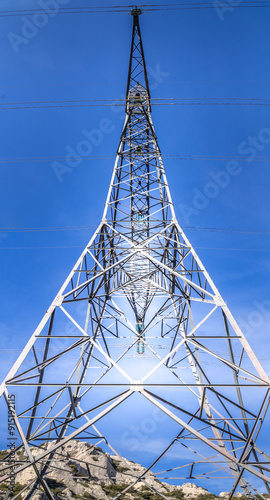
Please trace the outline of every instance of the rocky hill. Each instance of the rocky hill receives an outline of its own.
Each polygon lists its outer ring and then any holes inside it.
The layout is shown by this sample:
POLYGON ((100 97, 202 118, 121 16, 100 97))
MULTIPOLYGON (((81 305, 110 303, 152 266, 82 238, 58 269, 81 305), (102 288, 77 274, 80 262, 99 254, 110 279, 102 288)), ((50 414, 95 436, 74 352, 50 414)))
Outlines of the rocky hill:
MULTIPOLYGON (((157 480, 152 472, 146 472, 143 479, 134 484, 137 477, 145 473, 146 469, 139 464, 131 462, 117 456, 105 453, 98 447, 93 446, 86 442, 71 441, 59 448, 45 476, 48 485, 54 494, 56 499, 87 499, 103 500, 117 498, 124 500, 158 500, 162 498, 157 492, 161 493, 170 500, 184 499, 213 500, 217 498, 206 490, 191 483, 186 483, 179 486, 173 486, 157 480), (122 490, 126 490, 122 495, 117 497, 122 490)), ((35 478, 35 474, 31 466, 16 476, 15 492, 21 494, 15 499, 23 500, 26 496, 25 486, 35 478)), ((41 488, 37 488, 32 500, 48 500, 41 488)), ((4 499, 7 488, 6 484, 0 483, 0 500, 4 499)), ((40 454, 40 450, 31 449, 33 455, 40 454)), ((224 492, 219 497, 224 499, 228 496, 224 492)), ((1 452, 2 459, 6 453, 1 452)))

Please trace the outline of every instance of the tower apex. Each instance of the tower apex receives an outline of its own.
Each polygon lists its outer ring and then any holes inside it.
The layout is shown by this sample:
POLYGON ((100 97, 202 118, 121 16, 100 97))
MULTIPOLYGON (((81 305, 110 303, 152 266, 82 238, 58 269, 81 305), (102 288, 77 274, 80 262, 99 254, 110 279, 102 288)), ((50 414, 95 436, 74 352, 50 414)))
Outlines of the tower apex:
POLYGON ((136 16, 138 16, 142 14, 142 10, 136 6, 137 7, 134 7, 131 11, 131 15, 136 16))

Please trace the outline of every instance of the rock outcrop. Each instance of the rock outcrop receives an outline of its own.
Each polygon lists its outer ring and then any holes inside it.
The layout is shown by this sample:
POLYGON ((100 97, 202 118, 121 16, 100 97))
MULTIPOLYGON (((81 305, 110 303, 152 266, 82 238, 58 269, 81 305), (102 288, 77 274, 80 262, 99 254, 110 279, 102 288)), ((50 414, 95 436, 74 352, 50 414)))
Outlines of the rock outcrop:
MULTIPOLYGON (((183 499, 190 500, 198 498, 202 500, 213 500, 218 497, 209 493, 206 489, 199 487, 192 483, 186 483, 178 486, 172 485, 159 481, 152 472, 146 472, 145 468, 139 464, 131 462, 121 457, 104 452, 99 448, 88 443, 73 440, 58 449, 44 476, 49 487, 56 499, 88 499, 105 500, 115 498, 121 491, 126 490, 121 496, 121 500, 137 500, 141 499, 156 500, 162 498, 157 492, 161 493, 167 498, 172 500, 183 499)), ((20 493, 20 500, 24 500, 26 494, 25 486, 34 481, 37 476, 31 466, 16 475, 15 493, 20 493)), ((48 500, 43 490, 39 485, 34 491, 33 500, 48 500)), ((7 484, 3 482, 0 486, 0 500, 4 499, 7 488, 7 484)), ((30 449, 34 457, 42 453, 43 447, 30 449)), ((24 461, 26 457, 22 455, 15 458, 24 461)), ((221 496, 224 500, 228 494, 222 492, 221 496)))

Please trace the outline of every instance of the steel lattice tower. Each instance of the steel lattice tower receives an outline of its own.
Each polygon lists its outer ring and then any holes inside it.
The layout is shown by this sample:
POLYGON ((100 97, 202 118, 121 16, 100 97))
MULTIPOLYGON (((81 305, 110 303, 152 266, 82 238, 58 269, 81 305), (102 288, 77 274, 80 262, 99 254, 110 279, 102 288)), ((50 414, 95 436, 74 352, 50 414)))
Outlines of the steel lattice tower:
MULTIPOLYGON (((245 495, 250 499, 259 491, 268 491, 270 458, 262 448, 260 438, 269 403, 269 380, 235 320, 177 221, 151 116, 150 94, 139 24, 140 9, 133 11, 133 29, 126 98, 126 115, 102 221, 24 349, 1 386, 2 400, 8 404, 14 388, 19 394, 19 405, 12 411, 21 443, 17 447, 15 474, 28 468, 37 476, 26 485, 27 499, 31 498, 37 487, 42 487, 50 500, 55 498, 48 485, 45 476, 59 447, 73 439, 100 441, 117 453, 110 441, 98 428, 103 421, 109 422, 115 411, 119 416, 128 401, 128 411, 135 412, 143 400, 151 407, 157 407, 178 430, 173 438, 150 466, 148 470, 160 463, 173 446, 178 454, 175 461, 187 478, 200 479, 206 475, 226 477, 231 499, 237 488, 241 487, 245 495), (183 450, 188 450, 188 458, 185 464, 183 450)), ((11 474, 11 463, 8 456, 3 462, 1 482, 7 480, 11 474)), ((128 464, 135 482, 142 479, 147 487, 147 474, 142 477, 128 464)))

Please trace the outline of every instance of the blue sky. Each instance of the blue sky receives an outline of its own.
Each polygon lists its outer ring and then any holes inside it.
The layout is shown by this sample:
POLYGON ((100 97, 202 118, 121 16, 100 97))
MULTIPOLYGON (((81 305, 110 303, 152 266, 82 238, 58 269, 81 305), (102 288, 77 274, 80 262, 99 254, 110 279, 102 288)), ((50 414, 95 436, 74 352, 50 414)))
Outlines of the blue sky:
MULTIPOLYGON (((132 22, 132 18, 126 13, 97 13, 93 14, 56 15, 25 44, 19 44, 17 54, 10 42, 11 32, 21 36, 27 18, 31 23, 32 16, 0 18, 1 30, 0 59, 0 107, 2 127, 0 148, 1 204, 0 244, 1 318, 0 358, 2 379, 33 331, 100 220, 108 188, 116 150, 123 125, 123 110, 108 106, 41 109, 2 109, 9 102, 96 99, 122 99, 125 92, 132 22), (95 158, 83 161, 62 174, 61 183, 53 165, 53 160, 11 163, 2 160, 31 157, 65 157, 67 152, 78 148, 85 137, 85 130, 99 137, 91 153, 95 158), (45 228, 66 226, 91 226, 88 230, 65 231, 18 232, 11 234, 7 228, 45 228)), ((188 105, 153 106, 153 118, 178 219, 182 227, 205 228, 228 228, 262 232, 269 231, 269 162, 259 160, 270 155, 270 127, 269 106, 188 105), (165 158, 170 155, 237 157, 236 163, 228 165, 229 160, 180 160, 165 158), (256 146, 250 151, 247 144, 255 139, 256 146)), ((223 22, 215 9, 147 12, 141 18, 141 27, 153 98, 224 98, 269 99, 270 70, 269 65, 269 8, 234 9, 225 13, 223 22)), ((187 234, 211 276, 247 335, 249 341, 269 373, 270 369, 269 340, 270 292, 269 234, 202 231, 187 229, 187 234)), ((12 9, 39 7, 38 2, 13 0, 12 9)), ((2 0, 2 10, 10 10, 10 2, 2 0)), ((92 2, 81 0, 80 6, 91 6, 92 2)), ((119 0, 116 4, 126 6, 127 2, 119 0)), ((65 5, 76 6, 75 0, 65 5)), ((66 166, 65 159, 59 161, 66 166)))

